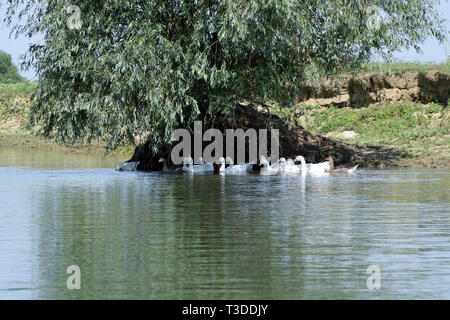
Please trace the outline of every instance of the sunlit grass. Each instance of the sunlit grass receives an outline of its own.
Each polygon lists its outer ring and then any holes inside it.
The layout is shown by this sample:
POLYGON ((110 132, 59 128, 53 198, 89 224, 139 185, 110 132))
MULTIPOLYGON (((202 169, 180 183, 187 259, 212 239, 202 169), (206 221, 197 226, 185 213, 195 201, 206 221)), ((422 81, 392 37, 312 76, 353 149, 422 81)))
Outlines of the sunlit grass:
POLYGON ((447 61, 437 64, 432 62, 425 63, 419 62, 396 62, 388 64, 389 63, 382 63, 378 62, 365 65, 357 73, 366 73, 370 72, 381 73, 389 73, 396 72, 413 71, 424 72, 434 70, 442 72, 450 72, 450 59, 447 59, 447 61))

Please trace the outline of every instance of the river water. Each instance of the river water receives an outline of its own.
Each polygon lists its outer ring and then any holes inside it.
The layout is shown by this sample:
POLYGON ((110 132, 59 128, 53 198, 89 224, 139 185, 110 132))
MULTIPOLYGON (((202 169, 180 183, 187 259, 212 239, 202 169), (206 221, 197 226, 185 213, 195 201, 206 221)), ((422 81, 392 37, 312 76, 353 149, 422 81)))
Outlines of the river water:
POLYGON ((308 299, 361 299, 450 298, 450 170, 360 170, 355 175, 311 176, 223 176, 216 174, 201 175, 115 172, 116 160, 106 160, 99 156, 89 156, 19 149, 0 148, 0 299, 308 299), (72 265, 79 266, 81 273, 81 290, 67 289, 67 268, 72 265), (368 289, 367 280, 371 276, 380 279, 380 289, 368 289), (367 273, 368 266, 379 267, 380 273, 367 273))

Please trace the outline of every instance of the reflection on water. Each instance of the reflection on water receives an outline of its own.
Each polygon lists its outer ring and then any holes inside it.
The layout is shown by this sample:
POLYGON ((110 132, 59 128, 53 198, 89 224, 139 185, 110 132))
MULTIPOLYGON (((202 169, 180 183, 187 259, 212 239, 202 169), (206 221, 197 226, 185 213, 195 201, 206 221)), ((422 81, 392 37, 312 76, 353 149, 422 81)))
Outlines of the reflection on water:
POLYGON ((23 150, 11 155, 11 150, 0 150, 0 298, 83 299, 102 298, 167 299, 219 299, 400 298, 450 298, 450 228, 449 171, 399 170, 361 170, 358 174, 315 177, 295 175, 267 176, 176 175, 153 173, 120 173, 113 170, 115 162, 75 155, 41 154, 23 150), (82 290, 66 289, 67 267, 76 264, 82 269, 82 290), (369 290, 366 285, 367 267, 374 264, 381 268, 381 290, 369 290))

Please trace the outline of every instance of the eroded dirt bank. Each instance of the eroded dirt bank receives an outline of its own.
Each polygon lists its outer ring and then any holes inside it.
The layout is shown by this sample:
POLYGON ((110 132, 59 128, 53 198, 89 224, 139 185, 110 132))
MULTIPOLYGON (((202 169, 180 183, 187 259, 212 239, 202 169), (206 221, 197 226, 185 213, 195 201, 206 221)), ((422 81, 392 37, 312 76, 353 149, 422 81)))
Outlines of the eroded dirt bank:
POLYGON ((447 105, 450 93, 450 74, 437 71, 418 72, 416 71, 410 71, 406 72, 396 72, 389 75, 372 73, 356 77, 344 76, 337 80, 329 80, 315 86, 307 86, 296 102, 302 104, 308 105, 327 106, 333 105, 345 107, 363 107, 374 103, 385 102, 412 101, 426 103, 435 102, 447 105))

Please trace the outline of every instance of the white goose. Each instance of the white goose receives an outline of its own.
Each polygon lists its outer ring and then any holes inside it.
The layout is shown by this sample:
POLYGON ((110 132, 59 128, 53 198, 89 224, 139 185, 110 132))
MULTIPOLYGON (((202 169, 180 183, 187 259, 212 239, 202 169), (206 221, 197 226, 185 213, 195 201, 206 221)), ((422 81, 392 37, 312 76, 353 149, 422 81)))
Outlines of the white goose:
POLYGON ((229 157, 226 158, 220 157, 216 160, 216 163, 220 164, 219 173, 224 174, 242 174, 248 172, 250 172, 252 167, 253 166, 245 164, 243 165, 233 165, 233 160, 229 157), (226 169, 226 162, 230 162, 230 166, 226 169))
POLYGON ((297 166, 300 170, 302 174, 302 175, 306 175, 308 169, 305 158, 302 156, 297 156, 293 161, 295 165, 295 162, 300 161, 301 163, 302 164, 297 166))
POLYGON ((328 172, 330 168, 330 162, 328 161, 323 162, 315 164, 311 163, 307 164, 303 156, 297 156, 294 161, 296 162, 299 161, 301 162, 301 168, 302 172, 304 167, 307 170, 304 170, 314 174, 315 173, 319 174, 328 172))
POLYGON ((260 173, 263 175, 273 175, 279 173, 281 167, 279 162, 276 163, 271 166, 269 162, 265 156, 261 155, 260 158, 260 164, 258 165, 262 166, 260 173))
POLYGON ((225 161, 229 163, 230 165, 228 169, 232 169, 232 171, 237 172, 252 172, 253 168, 253 165, 248 163, 235 165, 231 157, 226 157, 225 161))
POLYGON ((199 160, 201 167, 207 172, 212 172, 214 171, 214 167, 213 164, 209 163, 206 163, 203 158, 204 157, 200 157, 199 160))
MULTIPOLYGON (((209 172, 213 172, 214 170, 213 165, 211 164, 203 163, 199 165, 193 165, 193 159, 190 157, 188 157, 183 159, 183 164, 182 171, 192 173, 209 172)), ((204 161, 202 160, 204 159, 200 158, 200 162, 204 161)))
POLYGON ((280 165, 280 170, 285 173, 300 173, 300 167, 297 167, 292 159, 289 159, 287 162, 286 159, 283 157, 279 159, 280 165))
POLYGON ((216 161, 217 164, 220 164, 219 171, 221 173, 225 173, 226 171, 226 163, 225 158, 221 157, 219 157, 216 161))

